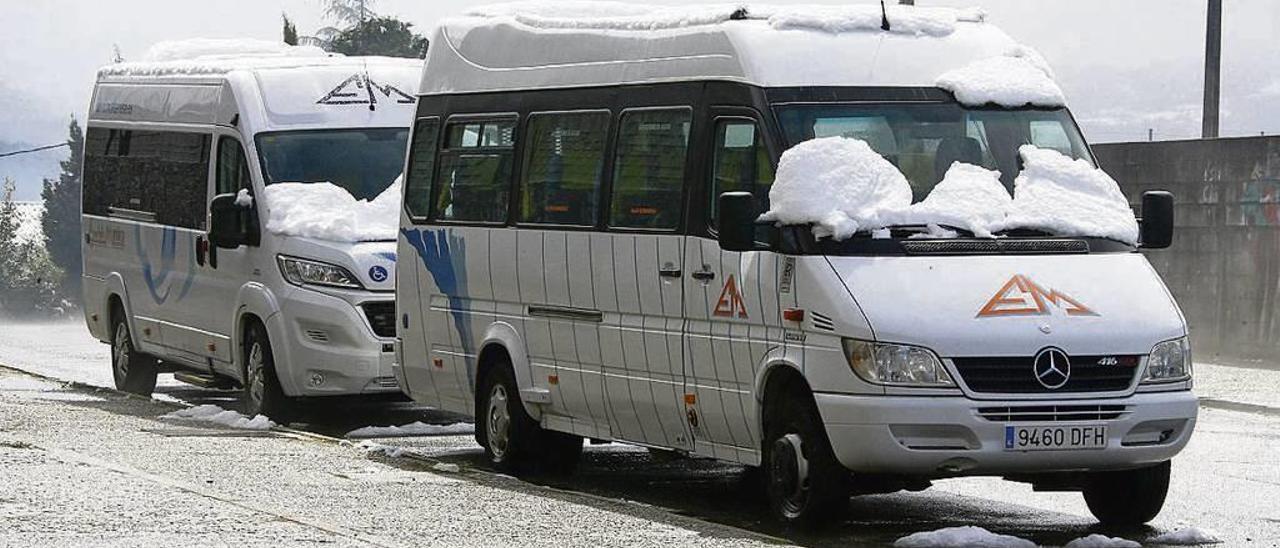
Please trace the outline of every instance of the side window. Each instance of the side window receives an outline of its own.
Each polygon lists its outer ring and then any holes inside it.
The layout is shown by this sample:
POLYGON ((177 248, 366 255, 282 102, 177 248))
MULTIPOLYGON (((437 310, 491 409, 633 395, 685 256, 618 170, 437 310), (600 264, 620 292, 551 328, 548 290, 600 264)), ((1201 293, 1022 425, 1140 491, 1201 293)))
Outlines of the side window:
POLYGON ((475 222, 504 222, 507 217, 515 135, 515 120, 488 120, 449 123, 446 127, 445 143, 439 158, 440 164, 434 187, 434 215, 436 219, 475 222))
POLYGON ((439 126, 438 118, 420 120, 415 124, 410 154, 410 162, 406 178, 405 203, 410 215, 416 217, 424 217, 428 214, 430 203, 430 192, 431 180, 434 172, 437 138, 439 126))
POLYGON ((251 177, 248 162, 241 144, 236 138, 222 135, 219 139, 218 152, 218 161, 216 171, 215 195, 236 193, 241 189, 248 189, 252 191, 251 177))
POLYGON ((198 133, 92 128, 86 142, 86 212, 152 222, 174 227, 204 229, 210 153, 211 135, 198 133))
POLYGON ((691 110, 682 108, 677 109, 632 111, 623 113, 618 134, 610 211, 610 226, 628 228, 661 229, 675 229, 680 222, 684 175, 691 120, 691 110))
POLYGON ((760 211, 769 210, 768 193, 774 179, 774 170, 771 157, 754 120, 729 118, 717 120, 714 137, 714 153, 710 219, 712 228, 718 226, 718 197, 725 192, 743 191, 753 193, 760 211))
POLYGON ((607 112, 581 112, 583 113, 534 114, 529 117, 525 146, 525 163, 522 173, 519 220, 523 222, 584 226, 594 226, 598 217, 598 206, 604 166, 607 133, 611 115, 607 112))

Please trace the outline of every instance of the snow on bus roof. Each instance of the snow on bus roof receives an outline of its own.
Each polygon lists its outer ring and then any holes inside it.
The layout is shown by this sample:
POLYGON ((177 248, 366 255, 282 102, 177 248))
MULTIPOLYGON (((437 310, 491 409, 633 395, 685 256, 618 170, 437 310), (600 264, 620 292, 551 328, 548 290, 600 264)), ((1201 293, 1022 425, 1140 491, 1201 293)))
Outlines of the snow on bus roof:
POLYGON ((440 23, 426 61, 431 77, 422 79, 421 94, 481 92, 698 80, 728 80, 769 87, 804 86, 934 86, 939 75, 981 59, 1004 56, 1019 44, 986 20, 982 10, 887 5, 888 32, 882 29, 882 13, 879 3, 838 6, 783 6, 744 4, 693 6, 649 6, 611 2, 537 1, 479 6, 440 23))
POLYGON ((384 57, 347 57, 341 54, 333 54, 313 46, 291 46, 283 43, 256 39, 219 39, 198 38, 193 39, 159 42, 152 46, 141 61, 112 64, 99 69, 99 78, 116 77, 172 77, 218 75, 240 70, 279 69, 324 66, 372 65, 377 66, 421 67, 422 60, 384 57))

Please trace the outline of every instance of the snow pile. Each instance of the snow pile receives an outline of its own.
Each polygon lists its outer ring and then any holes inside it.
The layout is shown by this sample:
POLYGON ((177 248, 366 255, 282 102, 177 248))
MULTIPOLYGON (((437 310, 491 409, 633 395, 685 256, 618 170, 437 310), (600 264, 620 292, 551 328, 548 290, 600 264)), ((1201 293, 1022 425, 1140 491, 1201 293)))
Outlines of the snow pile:
POLYGON ((196 38, 184 40, 162 41, 154 44, 143 57, 144 61, 156 63, 181 60, 230 58, 235 57, 326 57, 330 54, 315 46, 292 46, 279 42, 255 39, 220 39, 196 38))
POLYGON ((782 155, 769 196, 771 207, 760 219, 781 224, 814 224, 814 236, 847 239, 860 229, 880 228, 878 217, 885 211, 900 211, 911 205, 912 194, 909 182, 895 166, 873 151, 865 141, 840 137, 828 137, 800 143, 782 155))
POLYGON ((1066 104, 1064 94, 1053 78, 1053 74, 1044 60, 1038 53, 1026 46, 1017 46, 1007 51, 1005 55, 975 61, 963 67, 948 71, 938 77, 935 83, 938 87, 952 92, 960 103, 971 106, 994 104, 1011 109, 1030 105, 1044 107, 1060 107, 1066 104))
POLYGON ((1012 205, 1012 198, 999 180, 999 172, 960 162, 954 162, 942 179, 921 202, 912 205, 894 224, 948 225, 970 230, 976 237, 992 237, 992 231, 1003 225, 1006 213, 1012 205))
POLYGON ((266 229, 279 235, 298 236, 340 242, 383 241, 396 240, 401 200, 401 177, 397 180, 372 201, 356 200, 347 190, 327 182, 305 183, 275 183, 265 187, 265 198, 269 213, 266 229))
POLYGON ((1150 540, 1152 544, 1173 545, 1190 545, 1215 544, 1223 542, 1217 534, 1211 531, 1194 527, 1186 527, 1175 531, 1162 534, 1150 540))
POLYGON ((234 202, 237 206, 245 208, 252 207, 253 203, 253 198, 247 189, 242 189, 237 192, 236 197, 234 202))
POLYGON ((919 532, 900 538, 892 545, 897 548, 1035 548, 1036 544, 1031 541, 1012 536, 995 534, 983 528, 975 526, 945 528, 927 532, 919 532))
POLYGON ((650 31, 716 24, 729 20, 744 8, 736 5, 691 6, 685 7, 659 6, 649 6, 616 2, 567 1, 563 2, 519 2, 485 5, 473 8, 465 14, 470 16, 509 20, 513 23, 540 29, 577 30, 585 29, 627 31, 650 31))
POLYGON ((205 404, 194 407, 179 410, 159 417, 161 419, 181 419, 220 425, 238 429, 255 430, 268 430, 278 425, 263 415, 257 415, 251 419, 237 412, 226 410, 216 405, 210 404, 205 404))
POLYGON ((1063 548, 1141 548, 1141 543, 1118 537, 1110 537, 1100 534, 1091 534, 1091 535, 1073 540, 1066 544, 1063 548))
POLYGON ((369 441, 363 441, 354 446, 368 455, 383 455, 390 458, 399 458, 412 451, 403 447, 385 445, 369 441))
POLYGON ((1131 244, 1137 244, 1139 228, 1133 212, 1115 180, 1101 170, 1080 159, 1072 159, 1054 150, 1025 145, 1018 149, 1025 169, 1016 177, 1012 207, 1004 223, 1008 228, 1024 228, 1044 230, 1061 236, 1091 236, 1109 238, 1131 244))
POLYGON ((461 435, 474 434, 474 426, 469 423, 457 423, 446 425, 436 425, 423 423, 419 421, 400 426, 387 426, 383 427, 369 426, 360 428, 346 433, 347 438, 369 438, 392 437, 461 435))
POLYGON ((461 471, 461 467, 457 464, 449 463, 437 463, 433 465, 432 469, 438 472, 451 473, 458 473, 461 471))
MULTIPOLYGON (((879 5, 862 4, 837 6, 807 6, 779 8, 769 15, 768 20, 771 27, 777 30, 813 30, 836 34, 845 32, 878 31, 882 30, 882 13, 879 5)), ((887 18, 890 24, 890 32, 923 36, 943 37, 954 33, 957 22, 983 22, 986 15, 979 9, 962 10, 943 8, 919 8, 894 5, 887 7, 887 18)), ((750 9, 749 13, 754 16, 764 10, 750 9)))

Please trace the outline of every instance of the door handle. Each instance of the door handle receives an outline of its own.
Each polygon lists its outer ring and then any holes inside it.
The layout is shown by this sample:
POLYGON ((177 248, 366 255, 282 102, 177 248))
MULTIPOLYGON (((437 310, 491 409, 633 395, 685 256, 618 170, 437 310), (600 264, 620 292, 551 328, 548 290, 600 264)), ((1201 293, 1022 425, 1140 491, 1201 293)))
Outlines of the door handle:
POLYGON ((208 249, 208 244, 206 239, 202 236, 196 236, 195 244, 196 262, 199 266, 204 266, 206 262, 206 256, 208 249))
POLYGON ((708 270, 699 270, 691 273, 691 277, 697 280, 704 282, 708 282, 714 279, 716 275, 715 272, 708 270))
POLYGON ((682 276, 682 269, 672 266, 665 266, 659 269, 659 276, 663 277, 672 278, 678 278, 682 276))

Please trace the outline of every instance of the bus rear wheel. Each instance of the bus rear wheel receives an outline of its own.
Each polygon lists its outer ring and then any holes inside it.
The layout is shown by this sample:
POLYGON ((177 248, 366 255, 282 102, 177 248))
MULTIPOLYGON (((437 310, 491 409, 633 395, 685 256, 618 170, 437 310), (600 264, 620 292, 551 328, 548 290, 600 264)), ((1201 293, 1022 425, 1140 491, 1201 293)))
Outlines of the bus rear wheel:
POLYGON ((491 465, 500 470, 511 473, 534 473, 567 474, 575 469, 582 453, 583 439, 578 436, 543 429, 524 409, 510 364, 504 361, 489 369, 481 382, 477 407, 477 439, 483 447, 487 458, 491 465))
POLYGON ((1159 464, 1144 468, 1113 472, 1100 472, 1090 475, 1083 489, 1083 496, 1092 514, 1104 525, 1133 526, 1144 524, 1155 518, 1162 509, 1169 487, 1171 465, 1169 460, 1159 464))
POLYGON ((151 396, 157 383, 158 363, 155 358, 140 352, 136 349, 125 315, 121 307, 117 305, 112 309, 112 349, 111 358, 114 384, 117 390, 144 396, 151 396))

